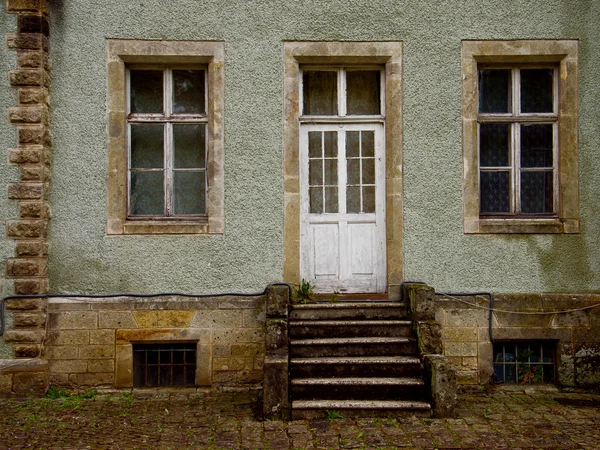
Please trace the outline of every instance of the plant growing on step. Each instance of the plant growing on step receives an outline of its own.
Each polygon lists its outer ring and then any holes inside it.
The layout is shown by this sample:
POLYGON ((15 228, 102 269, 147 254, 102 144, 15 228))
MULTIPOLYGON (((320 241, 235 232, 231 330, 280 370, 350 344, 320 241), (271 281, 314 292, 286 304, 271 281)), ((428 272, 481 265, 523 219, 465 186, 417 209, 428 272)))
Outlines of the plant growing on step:
POLYGON ((294 297, 297 302, 304 304, 310 302, 313 298, 314 285, 302 278, 300 285, 294 290, 294 297))
POLYGON ((324 411, 325 415, 325 418, 330 421, 333 420, 338 419, 342 419, 344 418, 342 414, 339 411, 335 410, 326 410, 324 411))

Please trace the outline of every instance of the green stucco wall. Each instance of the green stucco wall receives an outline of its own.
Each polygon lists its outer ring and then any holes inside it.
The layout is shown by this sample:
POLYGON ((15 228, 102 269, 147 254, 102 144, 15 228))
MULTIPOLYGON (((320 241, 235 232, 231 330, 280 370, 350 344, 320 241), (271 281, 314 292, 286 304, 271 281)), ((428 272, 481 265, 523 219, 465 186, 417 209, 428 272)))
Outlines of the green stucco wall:
MULTIPOLYGON (((404 244, 404 278, 425 281, 439 290, 489 290, 497 292, 586 291, 599 290, 600 184, 600 76, 600 2, 593 0, 533 0, 359 1, 355 0, 269 1, 233 1, 89 0, 51 1, 52 121, 53 140, 49 277, 52 292, 147 292, 168 291, 205 292, 262 290, 268 282, 281 281, 283 270, 282 103, 282 41, 292 40, 404 41, 404 244), (216 236, 106 236, 106 39, 217 40, 225 42, 225 234, 216 236), (461 39, 536 39, 580 39, 580 143, 581 235, 464 235, 462 231, 461 39)), ((0 78, 0 105, 14 104, 14 92, 5 90, 5 75, 0 78)), ((0 212, 14 218, 16 207, 0 195, 0 212)), ((0 68, 3 74, 15 64, 3 48, 0 68)), ((15 179, 15 168, 5 168, 5 157, 0 168, 2 179, 15 179)), ((10 146, 15 132, 3 121, 0 130, 10 146)), ((10 254, 11 244, 0 239, 0 257, 10 254)), ((0 23, 12 30, 12 19, 2 15, 0 23)))

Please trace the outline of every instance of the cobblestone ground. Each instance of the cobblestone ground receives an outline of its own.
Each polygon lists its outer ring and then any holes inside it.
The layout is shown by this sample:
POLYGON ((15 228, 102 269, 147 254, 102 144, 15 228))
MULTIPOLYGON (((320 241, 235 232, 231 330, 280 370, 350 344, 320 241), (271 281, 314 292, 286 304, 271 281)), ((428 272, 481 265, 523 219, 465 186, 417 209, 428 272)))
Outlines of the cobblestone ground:
POLYGON ((39 449, 171 449, 194 448, 227 449, 381 449, 415 448, 432 449, 535 448, 567 449, 600 448, 600 395, 544 389, 493 389, 461 394, 456 419, 356 419, 340 418, 327 420, 295 421, 262 421, 256 415, 257 400, 256 393, 208 393, 189 391, 166 393, 136 391, 132 393, 101 393, 90 399, 73 396, 59 399, 0 399, 0 449, 34 448, 39 449))

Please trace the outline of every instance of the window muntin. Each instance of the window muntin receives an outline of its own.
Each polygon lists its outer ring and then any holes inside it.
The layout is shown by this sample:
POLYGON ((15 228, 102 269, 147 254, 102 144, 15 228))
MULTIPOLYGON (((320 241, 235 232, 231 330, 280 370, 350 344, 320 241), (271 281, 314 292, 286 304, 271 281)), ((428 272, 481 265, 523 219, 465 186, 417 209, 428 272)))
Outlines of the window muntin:
POLYGON ((558 76, 556 67, 525 66, 508 68, 479 66, 478 71, 478 123, 480 216, 555 216, 558 209, 558 76))
POLYGON ((495 382, 516 384, 551 383, 555 383, 556 359, 556 343, 553 341, 532 341, 530 342, 498 342, 494 344, 494 376, 495 382))
POLYGON ((128 131, 128 218, 158 219, 201 218, 206 216, 207 178, 207 95, 206 72, 205 68, 171 67, 140 67, 132 66, 127 69, 128 84, 128 113, 127 117, 128 131))

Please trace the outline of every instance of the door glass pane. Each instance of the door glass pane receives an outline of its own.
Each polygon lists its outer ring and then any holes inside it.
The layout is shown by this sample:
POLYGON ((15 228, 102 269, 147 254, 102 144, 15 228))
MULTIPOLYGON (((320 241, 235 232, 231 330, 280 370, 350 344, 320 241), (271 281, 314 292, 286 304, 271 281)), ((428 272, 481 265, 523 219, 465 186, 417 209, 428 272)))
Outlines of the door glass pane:
POLYGON ((481 213, 510 213, 509 195, 510 191, 509 182, 509 172, 490 172, 482 171, 480 174, 480 209, 481 213))
POLYGON ((360 186, 348 186, 346 192, 347 202, 346 200, 347 213, 361 213, 361 190, 360 186))
POLYGON ((480 167, 505 167, 510 165, 510 124, 480 124, 479 128, 480 148, 480 167))
POLYGON ((205 172, 174 171, 173 176, 173 213, 176 215, 201 214, 205 214, 205 172))
POLYGON ((511 95, 511 71, 506 69, 481 69, 479 72, 479 113, 510 113, 512 108, 511 95))
POLYGON ((309 185, 313 186, 318 184, 319 186, 323 184, 323 178, 322 159, 311 159, 309 162, 309 185))
POLYGON ((360 157, 360 146, 359 142, 360 132, 358 131, 347 131, 346 134, 346 158, 355 157, 360 157))
POLYGON ((318 131, 312 131, 308 133, 309 141, 309 157, 312 158, 318 157, 322 157, 322 132, 318 131))
POLYGON ((164 215, 164 176, 163 171, 156 171, 146 172, 131 172, 130 201, 131 214, 136 215, 164 215))
POLYGON ((553 171, 543 171, 541 172, 521 172, 521 212, 525 214, 540 214, 553 212, 553 171))
POLYGON ((337 145, 338 147, 337 140, 337 132, 333 131, 325 131, 324 134, 324 153, 326 157, 337 157, 338 150, 337 145))
POLYGON ((360 159, 347 159, 347 185, 360 185, 360 159))
POLYGON ((534 125, 521 125, 520 129, 521 135, 521 167, 553 167, 553 124, 536 124, 534 125))
POLYGON ((366 186, 362 188, 363 190, 363 211, 361 212, 368 213, 375 213, 375 186, 366 186))
POLYGON ((303 72, 303 115, 338 115, 337 96, 337 71, 313 71, 309 70, 303 72))
POLYGON ((319 214, 323 213, 323 187, 309 187, 310 207, 310 213, 319 214))
POLYGON ((346 71, 346 78, 347 115, 376 115, 380 114, 380 71, 372 70, 366 70, 364 71, 346 71))
POLYGON ((164 126, 161 124, 130 124, 131 154, 131 168, 164 168, 164 126))
POLYGON ((375 162, 374 158, 363 158, 362 161, 362 184, 375 184, 375 162))
POLYGON ((337 186, 326 186, 325 189, 325 213, 338 213, 338 190, 337 186))
POLYGON ((521 83, 521 112, 526 113, 553 113, 553 79, 554 69, 520 69, 521 83))
POLYGON ((173 112, 176 114, 201 114, 205 113, 205 72, 202 70, 173 70, 173 112))
POLYGON ((365 157, 374 157, 374 131, 361 131, 362 156, 365 157))
POLYGON ((163 71, 157 70, 130 70, 130 113, 163 113, 163 71))
POLYGON ((325 173, 324 184, 337 186, 338 182, 337 163, 337 157, 332 159, 325 159, 325 173))
POLYGON ((174 153, 174 168, 205 168, 205 133, 206 125, 202 124, 173 124, 174 153))

